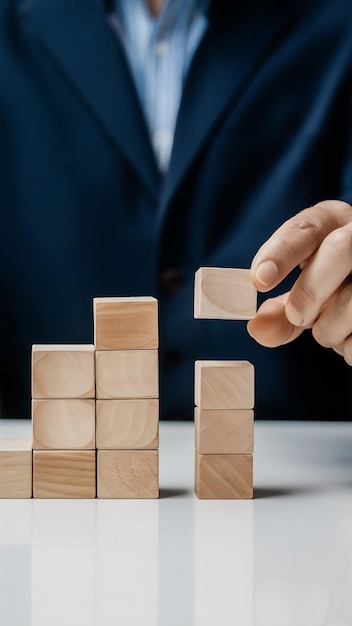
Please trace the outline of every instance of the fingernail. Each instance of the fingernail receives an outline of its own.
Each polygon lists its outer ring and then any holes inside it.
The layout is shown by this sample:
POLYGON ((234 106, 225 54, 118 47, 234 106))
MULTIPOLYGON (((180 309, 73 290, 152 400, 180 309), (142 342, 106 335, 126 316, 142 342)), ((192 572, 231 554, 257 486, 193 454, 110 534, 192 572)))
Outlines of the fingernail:
POLYGON ((278 275, 278 270, 276 265, 273 261, 269 260, 261 263, 257 268, 255 274, 257 281, 267 288, 274 284, 277 279, 278 275))
POLYGON ((288 303, 285 310, 287 319, 295 326, 303 326, 304 324, 304 320, 301 314, 293 307, 291 303, 288 303))

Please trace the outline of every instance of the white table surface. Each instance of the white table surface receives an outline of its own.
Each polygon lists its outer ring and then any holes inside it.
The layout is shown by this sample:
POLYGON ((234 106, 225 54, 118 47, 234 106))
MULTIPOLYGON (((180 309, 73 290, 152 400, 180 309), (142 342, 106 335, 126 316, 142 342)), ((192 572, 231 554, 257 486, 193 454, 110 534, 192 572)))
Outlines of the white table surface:
MULTIPOLYGON (((352 423, 256 422, 255 427, 254 475, 255 495, 254 501, 199 501, 194 494, 194 432, 192 423, 160 423, 160 500, 0 500, 0 626, 352 626, 352 423)), ((30 422, 1 420, 0 437, 30 436, 30 422)))

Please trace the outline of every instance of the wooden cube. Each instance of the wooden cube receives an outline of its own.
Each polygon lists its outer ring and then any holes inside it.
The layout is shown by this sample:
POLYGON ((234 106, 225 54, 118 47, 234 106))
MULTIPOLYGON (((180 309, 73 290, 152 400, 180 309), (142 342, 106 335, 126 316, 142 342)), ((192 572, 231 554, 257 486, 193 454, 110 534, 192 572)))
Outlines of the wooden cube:
POLYGON ((25 499, 32 497, 32 444, 31 440, 25 439, 0 439, 0 498, 25 499))
POLYGON ((33 498, 96 498, 96 450, 60 450, 56 451, 52 450, 33 450, 33 498))
POLYGON ((119 350, 158 349, 158 301, 152 297, 110 297, 105 298, 93 298, 94 329, 94 343, 97 350, 119 350))
POLYGON ((196 406, 194 415, 195 423, 195 439, 197 452, 201 454, 253 454, 254 427, 254 411, 250 409, 200 409, 196 406))
POLYGON ((195 405, 203 409, 252 409, 254 406, 254 368, 252 364, 247 361, 233 361, 195 361, 195 405))
POLYGON ((196 496, 200 499, 249 499, 253 498, 253 455, 202 455, 196 452, 195 483, 195 490, 196 496))
POLYGON ((32 417, 33 449, 95 449, 95 399, 32 399, 32 417))
POLYGON ((159 393, 158 354, 158 350, 131 350, 127 351, 96 351, 96 397, 99 399, 122 399, 145 398, 157 398, 159 393))
POLYGON ((96 407, 96 444, 98 449, 157 449, 159 438, 159 401, 156 399, 136 399, 134 400, 97 400, 96 407))
POLYGON ((194 306, 194 318, 242 320, 247 320, 255 317, 257 306, 257 291, 250 278, 250 270, 246 269, 209 267, 202 267, 195 273, 194 306))
POLYGON ((159 454, 157 450, 98 450, 97 465, 97 492, 98 498, 159 498, 159 454))
POLYGON ((54 399, 63 398, 67 399, 76 398, 95 398, 95 390, 94 351, 94 345, 32 345, 32 398, 43 398, 54 399))

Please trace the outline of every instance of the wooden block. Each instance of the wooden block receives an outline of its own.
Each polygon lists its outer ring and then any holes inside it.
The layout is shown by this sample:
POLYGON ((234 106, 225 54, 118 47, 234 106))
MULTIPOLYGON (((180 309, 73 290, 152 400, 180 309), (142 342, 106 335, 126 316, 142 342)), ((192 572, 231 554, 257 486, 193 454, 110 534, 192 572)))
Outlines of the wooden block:
POLYGON ((159 401, 156 399, 137 399, 135 400, 97 400, 96 407, 96 444, 98 449, 157 449, 159 440, 159 401))
POLYGON ((128 351, 96 351, 96 397, 99 399, 122 399, 145 398, 157 398, 159 393, 158 356, 158 350, 132 350, 128 351))
POLYGON ((215 319, 246 320, 255 317, 257 306, 257 291, 250 278, 250 270, 246 269, 230 268, 202 267, 195 273, 194 306, 194 318, 215 319))
POLYGON ((25 439, 0 439, 0 498, 25 499, 32 497, 32 444, 31 440, 25 439))
POLYGON ((95 399, 32 399, 32 417, 33 449, 95 449, 95 399))
POLYGON ((219 409, 215 410, 207 409, 200 409, 196 406, 195 411, 195 432, 196 448, 199 454, 253 454, 254 427, 254 411, 250 409, 219 409))
POLYGON ((195 361, 195 405, 203 409, 252 409, 254 406, 254 368, 252 364, 247 361, 195 361))
POLYGON ((95 398, 94 345, 32 345, 32 398, 48 398, 52 399, 63 398, 95 398))
POLYGON ((195 493, 199 499, 249 499, 253 498, 253 455, 203 455, 196 453, 195 482, 195 493))
POLYGON ((154 297, 127 297, 93 298, 94 329, 94 343, 97 350, 121 350, 158 349, 158 302, 154 297))
POLYGON ((62 450, 58 451, 48 450, 33 450, 33 498, 96 498, 96 451, 90 450, 62 450))
POLYGON ((99 450, 97 453, 97 492, 98 498, 159 498, 159 454, 157 450, 99 450))

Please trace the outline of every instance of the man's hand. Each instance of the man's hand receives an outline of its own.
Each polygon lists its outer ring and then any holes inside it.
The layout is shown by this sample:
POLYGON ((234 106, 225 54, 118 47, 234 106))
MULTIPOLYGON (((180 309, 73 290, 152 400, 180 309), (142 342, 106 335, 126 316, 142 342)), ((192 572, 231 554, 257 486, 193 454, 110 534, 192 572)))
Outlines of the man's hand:
POLYGON ((248 322, 248 332, 253 338, 264 346, 273 347, 287 343, 297 338, 305 329, 310 328, 316 341, 323 346, 332 348, 344 357, 347 364, 352 365, 352 207, 344 202, 333 200, 321 202, 304 210, 283 224, 261 247, 252 261, 251 276, 254 284, 259 291, 266 292, 278 285, 296 266, 300 266, 302 271, 289 293, 267 300, 259 309, 255 318, 248 322))

